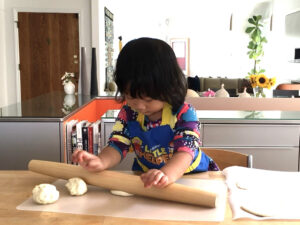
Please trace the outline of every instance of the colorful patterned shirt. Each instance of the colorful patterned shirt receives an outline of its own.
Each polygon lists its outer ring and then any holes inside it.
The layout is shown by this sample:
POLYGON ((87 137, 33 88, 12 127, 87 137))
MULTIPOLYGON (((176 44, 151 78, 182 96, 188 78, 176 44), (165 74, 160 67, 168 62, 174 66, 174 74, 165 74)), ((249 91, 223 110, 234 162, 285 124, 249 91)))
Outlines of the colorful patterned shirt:
MULTIPOLYGON (((187 152, 193 157, 195 150, 199 148, 200 144, 200 139, 199 122, 196 113, 194 109, 190 104, 184 103, 176 113, 175 113, 177 120, 173 129, 174 135, 173 143, 174 147, 174 153, 182 151, 187 152)), ((137 120, 138 113, 132 109, 127 105, 126 105, 121 108, 112 131, 108 144, 120 152, 122 158, 124 158, 129 150, 132 143, 131 142, 130 136, 127 125, 128 121, 133 121, 137 120)), ((150 121, 145 115, 145 126, 147 130, 149 130, 155 127, 160 126, 162 120, 160 119, 156 121, 150 121)))

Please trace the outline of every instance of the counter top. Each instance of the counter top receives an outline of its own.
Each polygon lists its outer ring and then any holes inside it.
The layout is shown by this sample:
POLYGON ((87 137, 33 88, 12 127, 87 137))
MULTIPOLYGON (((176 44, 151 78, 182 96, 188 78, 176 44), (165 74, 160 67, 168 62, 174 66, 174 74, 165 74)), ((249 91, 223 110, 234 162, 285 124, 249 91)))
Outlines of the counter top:
MULTIPOLYGON (((207 222, 203 221, 195 222, 190 222, 186 221, 182 222, 167 221, 147 220, 141 220, 126 218, 107 217, 101 216, 82 215, 62 213, 17 210, 16 207, 31 196, 31 192, 34 186, 41 183, 52 183, 57 179, 28 171, 8 171, 2 170, 0 173, 0 224, 12 224, 16 225, 21 224, 63 224, 81 225, 83 224, 88 225, 92 224, 111 225, 119 224, 126 225, 137 224, 150 225, 169 225, 174 224, 187 225, 206 224, 231 225, 229 224, 238 225, 258 225, 262 224, 269 225, 294 225, 299 224, 299 221, 280 221, 282 220, 263 221, 247 220, 247 219, 232 221, 232 213, 229 204, 227 204, 225 218, 223 222, 207 222)), ((191 175, 195 178, 200 179, 224 179, 224 176, 219 172, 205 172, 197 175, 191 175)), ((187 178, 191 178, 190 174, 187 178)))
POLYGON ((211 123, 241 123, 239 122, 246 123, 291 123, 295 124, 296 123, 300 123, 300 111, 277 111, 273 110, 261 111, 243 111, 221 110, 223 111, 217 110, 197 110, 197 116, 202 123, 208 122, 211 123))
MULTIPOLYGON (((290 98, 258 99, 252 98, 248 99, 238 98, 188 98, 187 102, 191 103, 195 109, 197 109, 198 118, 202 121, 206 120, 220 122, 221 119, 226 120, 227 123, 232 121, 243 120, 243 122, 264 121, 285 121, 290 122, 293 120, 300 120, 300 98, 290 98)), ((94 99, 114 99, 114 93, 108 93, 105 95, 100 96, 80 95, 67 95, 63 92, 57 91, 33 98, 29 100, 0 108, 0 121, 61 121, 84 106, 94 99)), ((111 117, 111 113, 109 110, 104 117, 111 117)))
MULTIPOLYGON (((275 111, 271 110, 263 111, 251 111, 229 110, 196 110, 197 116, 202 123, 208 122, 211 123, 240 123, 241 121, 244 123, 294 123, 292 124, 299 123, 300 125, 300 111, 275 111)), ((107 122, 113 122, 117 116, 120 110, 109 110, 100 118, 107 122)))
POLYGON ((289 111, 300 111, 300 98, 253 98, 255 97, 250 98, 230 97, 231 98, 213 97, 186 97, 186 101, 194 106, 198 110, 230 110, 253 111, 263 111, 268 110, 289 111))
POLYGON ((15 121, 19 120, 26 121, 32 121, 39 120, 43 119, 43 121, 61 121, 65 117, 69 115, 84 105, 88 103, 95 98, 102 98, 109 99, 115 97, 112 95, 101 96, 79 95, 67 95, 63 92, 58 91, 43 95, 21 102, 15 104, 9 105, 0 109, 0 121, 15 121))

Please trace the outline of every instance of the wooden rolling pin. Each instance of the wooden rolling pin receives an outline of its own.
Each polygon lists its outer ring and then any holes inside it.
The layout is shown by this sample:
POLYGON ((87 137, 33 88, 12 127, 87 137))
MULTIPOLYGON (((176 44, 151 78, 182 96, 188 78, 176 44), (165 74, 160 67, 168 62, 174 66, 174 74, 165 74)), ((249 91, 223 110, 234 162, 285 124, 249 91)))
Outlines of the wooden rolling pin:
POLYGON ((106 170, 99 172, 90 172, 80 166, 62 163, 38 160, 31 160, 28 165, 29 170, 35 172, 63 179, 69 179, 73 177, 80 177, 88 184, 97 186, 112 190, 119 190, 138 195, 154 198, 202 206, 215 208, 217 203, 217 194, 199 189, 175 183, 168 186, 166 188, 160 189, 154 187, 148 188, 144 188, 144 185, 139 176, 114 171, 106 170))

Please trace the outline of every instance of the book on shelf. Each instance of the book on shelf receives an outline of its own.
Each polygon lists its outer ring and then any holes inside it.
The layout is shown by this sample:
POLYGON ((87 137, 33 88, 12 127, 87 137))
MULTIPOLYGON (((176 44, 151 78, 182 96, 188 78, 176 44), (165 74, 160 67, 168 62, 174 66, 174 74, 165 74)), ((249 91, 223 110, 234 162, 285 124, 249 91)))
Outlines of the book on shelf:
MULTIPOLYGON (((74 150, 75 151, 77 147, 77 135, 76 126, 73 126, 71 133, 71 141, 72 147, 71 151, 73 155, 74 150)), ((68 162, 73 164, 72 160, 71 160, 68 162)))
POLYGON ((86 151, 88 151, 89 140, 88 129, 91 123, 90 122, 86 122, 82 127, 82 143, 83 147, 82 149, 86 151))
POLYGON ((85 150, 92 154, 97 155, 98 155, 100 146, 100 120, 98 120, 92 123, 88 123, 82 128, 83 142, 83 150, 85 150))
POLYGON ((79 121, 77 120, 73 120, 66 122, 65 127, 65 132, 66 149, 66 159, 67 163, 71 162, 72 152, 73 154, 72 143, 72 131, 76 125, 76 123, 79 121))
POLYGON ((89 121, 86 120, 81 120, 83 121, 79 121, 76 125, 76 135, 77 149, 83 149, 82 131, 82 127, 89 121))
POLYGON ((88 152, 92 154, 94 153, 93 148, 93 127, 94 126, 90 125, 88 127, 88 152))
POLYGON ((101 129, 100 131, 101 127, 101 121, 100 119, 98 120, 93 123, 92 122, 93 132, 93 153, 94 155, 98 155, 100 153, 100 149, 101 143, 100 145, 101 137, 100 139, 101 135, 100 136, 101 129))
POLYGON ((101 140, 100 136, 101 122, 102 121, 98 120, 94 122, 90 122, 86 120, 79 121, 77 120, 71 120, 66 123, 66 131, 65 135, 66 135, 65 139, 66 143, 66 153, 67 163, 72 163, 72 156, 73 152, 77 149, 81 149, 87 151, 92 154, 97 155, 100 153, 101 140))

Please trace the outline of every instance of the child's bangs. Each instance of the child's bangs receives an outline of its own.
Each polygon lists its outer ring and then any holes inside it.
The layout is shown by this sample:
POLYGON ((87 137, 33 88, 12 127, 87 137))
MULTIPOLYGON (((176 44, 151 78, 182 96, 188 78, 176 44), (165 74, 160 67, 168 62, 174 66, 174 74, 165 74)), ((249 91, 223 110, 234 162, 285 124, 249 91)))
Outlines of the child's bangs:
POLYGON ((153 99, 159 99, 160 93, 159 89, 158 91, 156 86, 155 88, 152 83, 147 82, 145 79, 141 79, 140 82, 134 82, 129 85, 127 90, 125 93, 130 95, 131 97, 136 98, 140 98, 149 97, 153 99))

